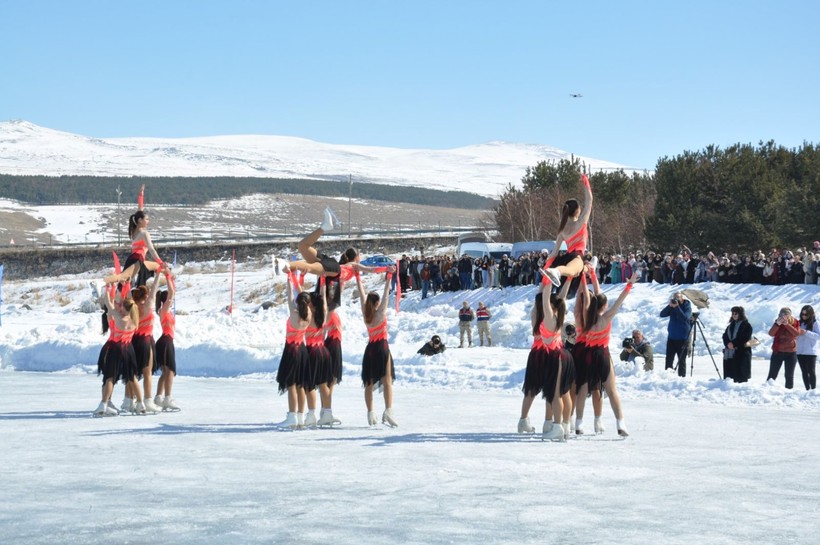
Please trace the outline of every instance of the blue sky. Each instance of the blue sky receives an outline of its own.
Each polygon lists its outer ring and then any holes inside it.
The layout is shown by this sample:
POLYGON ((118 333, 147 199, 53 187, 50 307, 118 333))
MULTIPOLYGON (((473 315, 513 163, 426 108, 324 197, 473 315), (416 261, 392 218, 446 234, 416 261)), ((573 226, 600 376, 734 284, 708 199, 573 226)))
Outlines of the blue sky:
POLYGON ((546 145, 636 167, 653 168, 658 158, 704 147, 771 140, 789 147, 820 140, 820 42, 817 38, 820 3, 809 1, 561 2, 537 1, 370 1, 76 1, 0 0, 0 120, 23 119, 51 128, 97 137, 262 134, 297 136, 330 143, 443 149, 498 140, 546 145))

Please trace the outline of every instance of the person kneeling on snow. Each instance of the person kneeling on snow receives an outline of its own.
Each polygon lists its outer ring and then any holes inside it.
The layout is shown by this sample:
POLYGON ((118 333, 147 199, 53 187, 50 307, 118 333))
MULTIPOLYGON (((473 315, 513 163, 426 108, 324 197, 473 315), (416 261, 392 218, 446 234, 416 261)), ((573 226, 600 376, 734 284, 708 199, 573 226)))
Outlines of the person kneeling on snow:
POLYGON ((632 333, 632 338, 624 339, 622 352, 620 354, 620 360, 625 361, 634 362, 637 357, 642 357, 644 361, 643 367, 644 371, 651 371, 654 369, 653 354, 653 347, 645 338, 640 330, 636 329, 632 333))
POLYGON ((444 344, 443 345, 440 338, 438 335, 434 335, 431 340, 426 343, 419 349, 417 353, 427 356, 430 356, 444 352, 446 348, 444 344))

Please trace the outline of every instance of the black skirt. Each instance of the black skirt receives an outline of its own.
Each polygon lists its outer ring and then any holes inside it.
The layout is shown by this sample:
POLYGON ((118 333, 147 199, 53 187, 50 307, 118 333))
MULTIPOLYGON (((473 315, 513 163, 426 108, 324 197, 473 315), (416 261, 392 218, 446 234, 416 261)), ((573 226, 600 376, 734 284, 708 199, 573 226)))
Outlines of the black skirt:
POLYGON ((386 377, 388 366, 390 367, 390 374, 391 384, 395 377, 395 370, 392 364, 392 356, 390 352, 388 343, 386 339, 383 340, 369 342, 366 348, 363 356, 361 376, 363 384, 365 386, 381 382, 386 377))
MULTIPOLYGON (((609 377, 611 369, 611 362, 608 347, 587 347, 584 354, 583 364, 576 367, 583 367, 586 374, 586 380, 589 394, 595 390, 602 391, 603 385, 609 377)), ((575 387, 579 388, 580 384, 575 387)))
POLYGON ((288 387, 296 385, 302 386, 303 375, 306 373, 308 365, 308 356, 305 344, 286 343, 282 354, 277 372, 276 380, 280 394, 284 393, 288 387))
POLYGON ((340 338, 327 337, 324 342, 325 346, 328 351, 330 372, 330 378, 326 381, 329 385, 341 383, 342 379, 343 368, 342 361, 342 351, 340 338))
POLYGON ((566 350, 562 348, 558 348, 545 351, 545 366, 543 389, 543 396, 550 404, 553 401, 556 387, 556 383, 559 383, 559 396, 568 392, 574 382, 575 376, 575 370, 572 355, 566 350), (560 368, 560 377, 559 374, 559 366, 560 368))
POLYGON ((155 355, 155 342, 152 335, 139 335, 135 334, 132 340, 132 344, 135 354, 138 371, 138 375, 141 379, 143 370, 149 363, 152 365, 151 374, 156 373, 158 367, 155 355))
POLYGON ((545 362, 547 355, 547 349, 542 345, 537 347, 532 348, 528 356, 527 364, 524 378, 524 382, 522 390, 525 396, 534 397, 543 391, 546 375, 546 366, 545 362))
POLYGON ((175 359, 175 348, 173 340, 173 337, 163 334, 156 343, 155 348, 155 358, 156 366, 160 368, 165 367, 176 375, 177 373, 175 359))
POLYGON ((154 276, 154 272, 148 269, 145 265, 141 254, 136 253, 132 253, 127 259, 122 268, 123 271, 127 270, 132 264, 139 263, 138 270, 136 276, 136 282, 132 287, 144 286, 147 282, 148 279, 154 276))
POLYGON ((118 381, 120 376, 120 368, 122 364, 123 353, 122 350, 122 343, 117 343, 112 340, 108 340, 103 346, 99 355, 97 364, 98 374, 103 376, 103 384, 108 380, 112 380, 115 385, 118 381))
POLYGON ((320 262, 327 276, 336 276, 340 274, 341 270, 340 265, 338 261, 324 254, 320 253, 316 255, 319 262, 320 262))
POLYGON ((319 345, 307 345, 308 363, 307 370, 302 379, 302 385, 306 391, 313 391, 318 384, 326 383, 330 364, 330 356, 323 343, 319 345))

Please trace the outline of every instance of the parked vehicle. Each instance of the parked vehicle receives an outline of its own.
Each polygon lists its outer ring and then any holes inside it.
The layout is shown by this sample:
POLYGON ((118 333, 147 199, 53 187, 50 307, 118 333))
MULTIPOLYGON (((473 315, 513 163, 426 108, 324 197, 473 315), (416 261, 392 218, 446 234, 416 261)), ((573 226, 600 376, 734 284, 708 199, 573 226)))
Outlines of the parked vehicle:
POLYGON ((360 261, 361 264, 366 266, 373 267, 379 267, 386 266, 395 265, 395 260, 387 256, 381 254, 377 254, 368 257, 360 261))

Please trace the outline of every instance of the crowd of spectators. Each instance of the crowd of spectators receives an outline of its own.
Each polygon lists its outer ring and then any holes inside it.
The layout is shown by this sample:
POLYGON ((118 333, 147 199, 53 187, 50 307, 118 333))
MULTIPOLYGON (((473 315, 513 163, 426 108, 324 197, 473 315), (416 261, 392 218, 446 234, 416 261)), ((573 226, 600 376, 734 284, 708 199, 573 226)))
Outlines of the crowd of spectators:
MULTIPOLYGON (((641 281, 671 284, 691 284, 703 282, 752 283, 775 285, 795 283, 818 284, 820 269, 820 241, 815 241, 811 247, 794 250, 784 249, 773 249, 767 253, 757 251, 749 255, 734 253, 694 252, 684 245, 678 252, 659 252, 649 251, 624 254, 603 254, 598 256, 598 276, 604 284, 623 283, 637 270, 641 281)), ((421 290, 423 298, 441 291, 453 291, 486 287, 501 288, 540 283, 540 270, 545 264, 548 252, 528 252, 515 259, 505 254, 499 260, 492 257, 475 258, 465 255, 459 258, 452 256, 401 256, 398 279, 402 284, 402 290, 421 290)))

